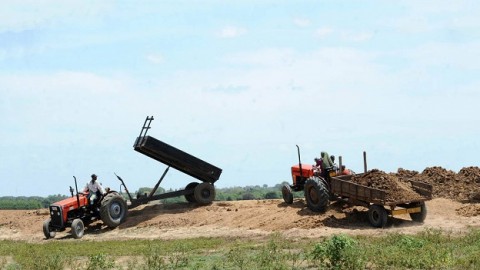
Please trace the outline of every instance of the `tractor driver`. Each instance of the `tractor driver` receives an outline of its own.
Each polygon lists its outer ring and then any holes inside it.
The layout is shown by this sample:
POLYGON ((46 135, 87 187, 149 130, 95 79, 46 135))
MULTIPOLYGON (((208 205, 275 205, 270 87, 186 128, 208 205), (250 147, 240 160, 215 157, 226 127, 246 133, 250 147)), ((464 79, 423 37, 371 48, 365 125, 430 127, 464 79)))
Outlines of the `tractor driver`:
POLYGON ((95 201, 101 198, 101 197, 105 192, 105 191, 101 185, 96 181, 97 179, 97 175, 92 173, 91 177, 91 181, 89 181, 86 185, 84 189, 84 193, 85 192, 89 191, 88 198, 90 205, 94 205, 95 201))
POLYGON ((331 158, 327 152, 321 152, 322 168, 322 176, 326 178, 330 177, 329 176, 329 172, 334 169, 334 163, 331 158))

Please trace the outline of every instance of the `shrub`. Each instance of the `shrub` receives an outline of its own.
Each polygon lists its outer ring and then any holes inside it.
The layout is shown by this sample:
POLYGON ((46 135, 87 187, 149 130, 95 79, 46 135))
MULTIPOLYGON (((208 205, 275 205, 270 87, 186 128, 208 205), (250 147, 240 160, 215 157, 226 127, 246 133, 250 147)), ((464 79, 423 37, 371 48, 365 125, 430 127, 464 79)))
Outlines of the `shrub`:
POLYGON ((87 270, 94 270, 111 269, 115 268, 115 264, 114 261, 109 259, 106 255, 102 254, 95 254, 97 255, 93 255, 89 256, 89 260, 87 268, 87 270))
POLYGON ((348 236, 344 235, 335 235, 323 242, 315 245, 313 251, 311 252, 311 256, 314 262, 318 263, 319 265, 328 269, 361 269, 365 267, 365 262, 359 251, 358 245, 356 241, 348 236))

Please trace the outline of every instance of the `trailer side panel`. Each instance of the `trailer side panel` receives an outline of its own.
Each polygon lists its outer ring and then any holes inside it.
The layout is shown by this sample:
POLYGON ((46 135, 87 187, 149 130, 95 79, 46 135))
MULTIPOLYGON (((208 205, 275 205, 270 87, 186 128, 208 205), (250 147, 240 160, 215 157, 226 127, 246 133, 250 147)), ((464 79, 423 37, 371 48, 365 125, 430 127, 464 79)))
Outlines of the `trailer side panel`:
POLYGON ((384 204, 385 202, 385 191, 377 189, 371 188, 347 181, 336 178, 332 178, 331 183, 332 193, 336 194, 342 197, 347 197, 355 200, 384 204))

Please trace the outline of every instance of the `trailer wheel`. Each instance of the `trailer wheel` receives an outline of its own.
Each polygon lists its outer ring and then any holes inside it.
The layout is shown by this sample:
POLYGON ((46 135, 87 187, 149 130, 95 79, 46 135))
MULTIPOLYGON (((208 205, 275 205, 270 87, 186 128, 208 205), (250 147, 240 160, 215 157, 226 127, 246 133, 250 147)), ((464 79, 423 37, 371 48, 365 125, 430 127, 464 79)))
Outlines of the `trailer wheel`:
POLYGON ((416 207, 420 207, 421 208, 421 212, 417 213, 410 213, 410 216, 412 220, 416 222, 423 223, 426 218, 427 215, 427 211, 426 207, 425 202, 421 202, 416 205, 416 207))
POLYGON ((194 190, 194 197, 197 203, 202 204, 210 204, 215 198, 216 193, 213 185, 207 182, 203 182, 196 186, 194 190))
POLYGON ((48 219, 44 221, 43 226, 43 231, 46 238, 47 239, 54 238, 56 234, 56 232, 51 230, 50 224, 51 220, 49 217, 48 219))
POLYGON ((77 218, 78 219, 74 219, 71 225, 71 232, 73 236, 75 239, 79 239, 83 237, 84 233, 84 224, 82 220, 77 218))
POLYGON ((304 192, 307 205, 309 209, 315 212, 324 212, 328 206, 329 202, 329 192, 326 186, 322 180, 315 176, 310 178, 306 182, 304 186, 304 192))
POLYGON ((108 227, 113 228, 117 227, 126 219, 128 208, 127 210, 127 205, 125 201, 122 196, 115 192, 107 194, 103 199, 101 203, 100 211, 100 215, 101 219, 108 227))
POLYGON ((282 188, 282 195, 285 202, 285 203, 290 204, 294 203, 293 202, 293 194, 291 188, 289 184, 284 184, 282 188))
POLYGON ((384 227, 387 223, 388 215, 386 210, 383 206, 373 204, 375 205, 370 205, 368 212, 368 217, 370 224, 374 227, 380 228, 384 227))
MULTIPOLYGON (((197 182, 191 182, 186 186, 185 190, 193 190, 200 184, 197 182)), ((196 202, 195 199, 194 193, 189 194, 185 195, 185 199, 189 202, 191 203, 196 202)))

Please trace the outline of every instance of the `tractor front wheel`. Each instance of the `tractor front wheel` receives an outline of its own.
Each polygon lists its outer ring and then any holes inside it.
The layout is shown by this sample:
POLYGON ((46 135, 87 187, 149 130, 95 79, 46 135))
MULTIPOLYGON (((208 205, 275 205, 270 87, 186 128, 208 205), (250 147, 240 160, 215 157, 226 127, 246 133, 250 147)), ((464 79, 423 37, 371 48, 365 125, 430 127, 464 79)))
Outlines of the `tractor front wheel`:
POLYGON ((323 181, 318 177, 313 177, 309 178, 305 183, 304 188, 305 199, 309 209, 315 212, 323 212, 327 209, 329 202, 329 193, 328 189, 323 181))
POLYGON ((210 204, 215 198, 216 193, 213 185, 207 182, 203 182, 195 187, 194 192, 194 197, 196 202, 203 205, 210 204))
POLYGON ((43 226, 43 231, 46 238, 47 239, 54 238, 56 234, 56 232, 51 230, 50 224, 51 220, 49 217, 48 219, 44 221, 43 226))
POLYGON ((290 204, 294 203, 293 202, 293 195, 292 190, 289 184, 284 184, 282 188, 282 195, 285 202, 285 203, 290 204))
POLYGON ((109 228, 114 228, 118 226, 125 221, 127 214, 128 209, 126 202, 121 195, 115 192, 106 194, 101 203, 100 214, 101 219, 109 228))
POLYGON ((73 236, 75 239, 79 239, 83 237, 84 233, 84 224, 82 220, 77 218, 78 219, 74 219, 71 225, 71 232, 73 236))
MULTIPOLYGON (((185 190, 190 190, 194 191, 195 189, 199 184, 198 182, 191 182, 186 186, 185 190)), ((192 203, 196 201, 195 198, 194 193, 189 194, 185 195, 185 199, 189 202, 192 203)))

